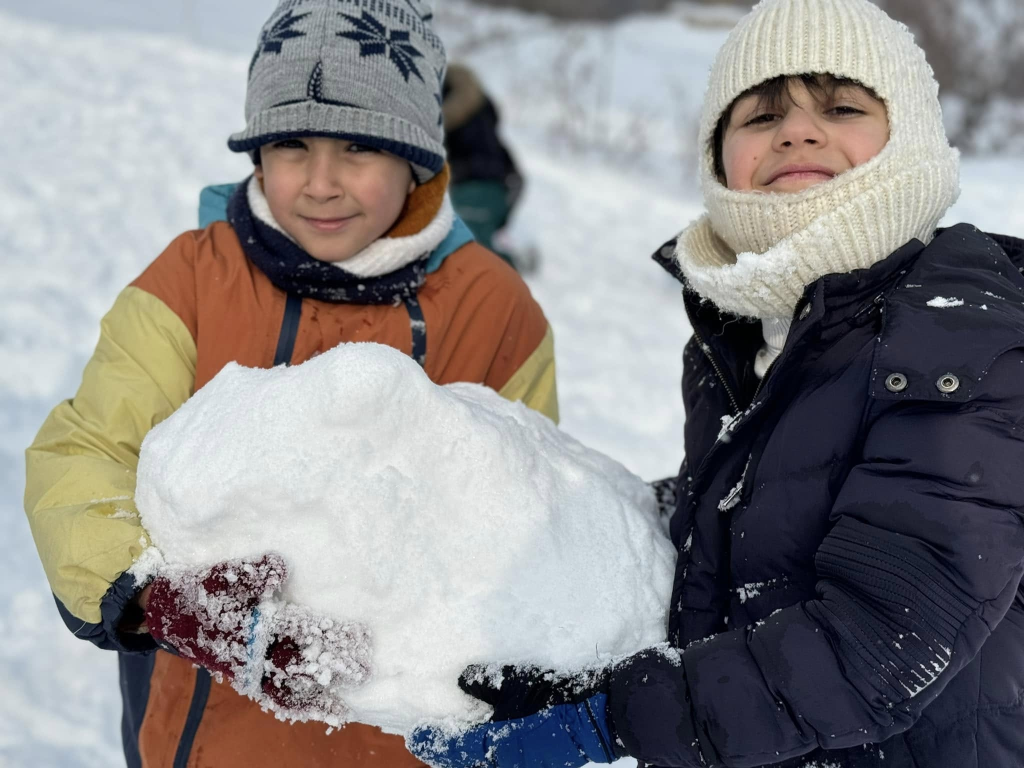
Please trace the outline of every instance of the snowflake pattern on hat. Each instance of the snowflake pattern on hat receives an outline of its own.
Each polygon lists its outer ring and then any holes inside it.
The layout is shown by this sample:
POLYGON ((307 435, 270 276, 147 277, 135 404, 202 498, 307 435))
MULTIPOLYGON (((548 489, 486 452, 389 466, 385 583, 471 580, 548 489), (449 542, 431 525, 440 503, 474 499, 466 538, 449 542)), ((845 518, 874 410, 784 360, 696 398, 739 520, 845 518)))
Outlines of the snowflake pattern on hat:
POLYGON ((355 17, 344 13, 338 14, 355 26, 354 30, 336 33, 339 37, 359 42, 361 57, 385 55, 395 64, 407 82, 411 74, 415 74, 421 81, 426 82, 416 65, 415 59, 424 57, 410 42, 410 33, 404 30, 390 30, 370 13, 364 10, 361 17, 355 17))
POLYGON ((443 85, 447 66, 443 65, 439 68, 434 69, 438 85, 435 94, 435 99, 438 109, 438 120, 437 125, 443 129, 443 85))
POLYGON ((303 13, 295 16, 290 9, 268 28, 264 29, 261 33, 256 50, 249 67, 250 77, 254 68, 262 53, 273 53, 280 54, 284 43, 290 39, 305 37, 306 33, 292 28, 296 23, 309 15, 309 13, 303 13))

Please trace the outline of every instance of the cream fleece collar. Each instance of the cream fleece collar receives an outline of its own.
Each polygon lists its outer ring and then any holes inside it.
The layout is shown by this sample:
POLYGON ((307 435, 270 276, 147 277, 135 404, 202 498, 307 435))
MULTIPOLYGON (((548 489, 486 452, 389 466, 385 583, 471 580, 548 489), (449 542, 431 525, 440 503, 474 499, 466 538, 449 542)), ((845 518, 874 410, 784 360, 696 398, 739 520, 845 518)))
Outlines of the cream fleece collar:
MULTIPOLYGON (((369 278, 382 276, 406 266, 436 249, 448 235, 454 223, 454 209, 446 192, 439 209, 426 226, 418 232, 404 237, 382 237, 352 257, 335 265, 356 276, 369 278)), ((250 180, 246 191, 250 207, 255 218, 284 235, 294 242, 294 240, 274 219, 259 181, 254 175, 250 180)))

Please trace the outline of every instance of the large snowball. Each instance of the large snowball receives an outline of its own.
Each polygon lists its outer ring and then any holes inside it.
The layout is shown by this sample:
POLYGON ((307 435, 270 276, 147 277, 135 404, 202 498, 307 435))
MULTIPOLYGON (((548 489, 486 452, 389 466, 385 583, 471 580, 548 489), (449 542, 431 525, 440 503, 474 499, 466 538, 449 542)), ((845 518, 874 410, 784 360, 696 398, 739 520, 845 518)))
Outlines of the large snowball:
POLYGON ((144 526, 168 563, 198 566, 273 551, 283 554, 291 570, 283 596, 336 619, 363 621, 373 633, 373 678, 346 697, 354 719, 400 733, 427 719, 466 723, 481 718, 481 705, 459 691, 455 680, 468 663, 527 662, 562 671, 581 669, 665 640, 674 556, 646 484, 617 463, 571 439, 546 418, 477 384, 434 385, 411 359, 387 346, 348 343, 296 367, 267 370, 230 365, 172 416, 149 433, 141 452, 136 498, 144 526))

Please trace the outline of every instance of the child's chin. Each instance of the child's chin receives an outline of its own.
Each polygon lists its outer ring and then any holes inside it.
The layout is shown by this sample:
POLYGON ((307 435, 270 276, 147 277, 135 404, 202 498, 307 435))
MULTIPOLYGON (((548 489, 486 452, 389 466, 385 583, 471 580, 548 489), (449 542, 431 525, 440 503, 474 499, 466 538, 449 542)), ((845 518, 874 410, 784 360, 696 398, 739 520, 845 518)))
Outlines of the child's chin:
POLYGON ((356 254, 345 252, 343 253, 328 253, 322 254, 310 253, 310 256, 319 261, 327 263, 340 264, 352 258, 356 254))
POLYGON ((339 264, 350 259, 362 250, 362 247, 356 247, 349 243, 344 244, 338 243, 308 242, 306 243, 298 242, 308 254, 318 261, 339 264))

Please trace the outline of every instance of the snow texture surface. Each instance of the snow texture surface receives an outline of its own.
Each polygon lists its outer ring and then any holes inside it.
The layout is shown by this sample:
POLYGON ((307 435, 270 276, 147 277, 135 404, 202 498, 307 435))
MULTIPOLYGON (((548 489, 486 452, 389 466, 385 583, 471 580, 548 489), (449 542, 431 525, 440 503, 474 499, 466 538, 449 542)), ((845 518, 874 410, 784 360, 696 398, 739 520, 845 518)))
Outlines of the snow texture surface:
POLYGON ((140 455, 136 500, 145 528, 169 565, 208 566, 227 558, 257 558, 270 550, 283 556, 290 572, 281 596, 336 621, 363 623, 370 630, 373 670, 367 684, 340 693, 356 720, 404 734, 423 720, 470 723, 489 713, 455 685, 460 673, 470 663, 527 663, 566 672, 596 665, 664 641, 675 556, 648 485, 613 460, 578 443, 543 416, 478 384, 434 385, 416 362, 388 346, 346 343, 299 366, 269 370, 228 365, 175 414, 149 432, 140 455))

